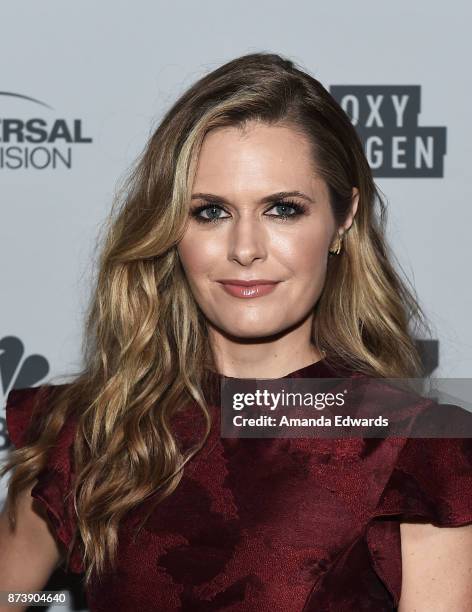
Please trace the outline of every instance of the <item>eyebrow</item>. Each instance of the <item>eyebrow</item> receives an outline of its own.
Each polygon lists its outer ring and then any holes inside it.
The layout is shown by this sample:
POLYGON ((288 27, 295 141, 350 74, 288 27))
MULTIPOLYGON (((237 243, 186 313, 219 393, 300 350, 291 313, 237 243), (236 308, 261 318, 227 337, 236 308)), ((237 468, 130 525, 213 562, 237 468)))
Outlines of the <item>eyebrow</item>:
MULTIPOLYGON (((276 201, 288 197, 299 197, 308 201, 311 203, 315 203, 312 199, 302 192, 298 191, 282 191, 266 196, 259 201, 262 203, 266 203, 276 201)), ((228 200, 221 196, 209 193, 196 193, 192 195, 191 199, 203 198, 210 201, 219 202, 223 202, 229 204, 228 200)))

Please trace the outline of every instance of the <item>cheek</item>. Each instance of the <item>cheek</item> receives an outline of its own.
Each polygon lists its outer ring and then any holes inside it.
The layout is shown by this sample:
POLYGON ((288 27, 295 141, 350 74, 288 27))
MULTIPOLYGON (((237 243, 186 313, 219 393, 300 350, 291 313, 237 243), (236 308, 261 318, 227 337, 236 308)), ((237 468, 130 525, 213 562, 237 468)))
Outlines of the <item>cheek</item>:
POLYGON ((288 236, 283 240, 278 241, 278 249, 280 258, 295 277, 303 277, 307 276, 315 278, 322 273, 326 266, 329 243, 329 235, 324 228, 316 227, 307 228, 293 236, 288 236))
POLYGON ((206 240, 204 236, 200 235, 195 235, 189 230, 178 245, 177 251, 183 267, 191 282, 194 276, 196 281, 198 276, 205 275, 213 268, 215 263, 221 256, 221 252, 222 248, 219 240, 206 240))

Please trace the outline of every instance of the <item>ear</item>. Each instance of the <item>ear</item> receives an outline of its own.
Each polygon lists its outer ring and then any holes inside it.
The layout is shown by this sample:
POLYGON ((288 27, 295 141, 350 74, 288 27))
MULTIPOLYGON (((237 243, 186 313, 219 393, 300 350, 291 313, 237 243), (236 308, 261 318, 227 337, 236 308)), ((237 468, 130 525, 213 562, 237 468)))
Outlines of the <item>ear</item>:
POLYGON ((351 226, 357 211, 359 199, 359 191, 357 187, 353 187, 352 190, 351 208, 348 216, 345 222, 342 227, 346 232, 351 226))

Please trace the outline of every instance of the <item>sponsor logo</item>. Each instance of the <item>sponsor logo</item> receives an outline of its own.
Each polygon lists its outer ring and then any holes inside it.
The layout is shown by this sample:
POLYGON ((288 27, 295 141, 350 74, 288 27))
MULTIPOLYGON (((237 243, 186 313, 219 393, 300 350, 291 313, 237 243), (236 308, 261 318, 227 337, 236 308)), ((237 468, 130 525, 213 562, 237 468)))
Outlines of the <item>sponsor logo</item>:
POLYGON ((58 117, 50 105, 38 99, 18 93, 2 91, 0 95, 0 170, 43 170, 47 169, 54 170, 62 168, 72 169, 74 154, 76 147, 93 142, 92 138, 86 134, 82 119, 58 117))
POLYGON ((444 177, 444 157, 446 153, 446 127, 426 127, 418 125, 418 121, 421 105, 421 87, 417 85, 398 86, 394 85, 335 85, 330 87, 330 92, 350 118, 359 135, 374 177, 397 178, 444 177))
MULTIPOLYGON (((0 378, 2 386, 3 397, 6 398, 10 390, 35 386, 49 374, 49 364, 46 358, 42 355, 34 354, 25 356, 25 351, 23 342, 17 337, 13 336, 8 336, 0 339, 0 378)), ((0 417, 0 451, 7 450, 11 444, 7 434, 6 421, 3 413, 0 417)))

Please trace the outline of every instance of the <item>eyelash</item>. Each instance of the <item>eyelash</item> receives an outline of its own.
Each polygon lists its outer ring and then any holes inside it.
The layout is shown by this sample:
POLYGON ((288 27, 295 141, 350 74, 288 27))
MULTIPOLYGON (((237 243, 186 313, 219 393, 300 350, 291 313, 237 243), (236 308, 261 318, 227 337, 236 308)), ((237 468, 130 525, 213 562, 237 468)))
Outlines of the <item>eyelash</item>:
MULTIPOLYGON (((294 209, 294 213, 287 215, 267 215, 285 222, 291 218, 296 218, 306 213, 306 207, 296 202, 290 201, 278 201, 280 202, 274 202, 270 209, 281 206, 287 206, 294 209)), ((206 224, 207 223, 214 223, 226 220, 228 217, 210 219, 199 216, 202 211, 209 209, 213 209, 226 210, 218 204, 212 203, 208 203, 199 206, 191 210, 191 215, 197 222, 206 224)))

